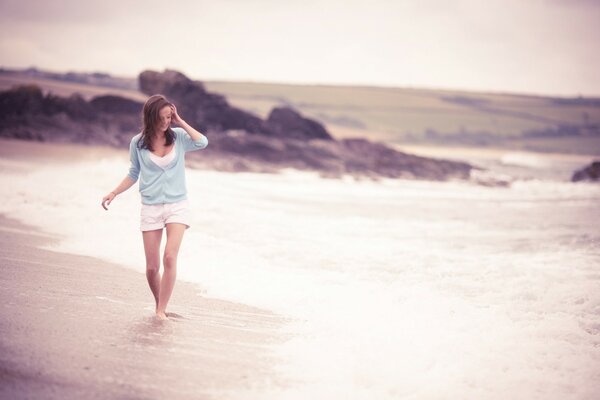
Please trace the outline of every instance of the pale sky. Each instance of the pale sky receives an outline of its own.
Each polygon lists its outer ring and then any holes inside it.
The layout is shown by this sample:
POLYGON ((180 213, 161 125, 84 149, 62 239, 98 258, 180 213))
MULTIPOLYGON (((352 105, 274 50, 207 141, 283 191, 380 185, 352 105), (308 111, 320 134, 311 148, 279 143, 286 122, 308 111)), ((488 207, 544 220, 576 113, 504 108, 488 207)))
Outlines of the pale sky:
POLYGON ((97 71, 134 77, 144 69, 176 69, 197 80, 222 80, 301 83, 341 84, 437 88, 558 95, 600 95, 600 0, 368 0, 226 0, 138 1, 116 0, 0 0, 0 66, 9 68, 34 66, 55 71, 97 71))

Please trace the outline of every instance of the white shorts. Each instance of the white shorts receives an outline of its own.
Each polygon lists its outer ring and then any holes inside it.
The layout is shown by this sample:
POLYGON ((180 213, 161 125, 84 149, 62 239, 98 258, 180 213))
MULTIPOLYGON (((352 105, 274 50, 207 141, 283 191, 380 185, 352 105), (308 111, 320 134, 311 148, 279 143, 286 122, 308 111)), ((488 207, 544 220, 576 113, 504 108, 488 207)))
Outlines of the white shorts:
POLYGON ((141 231, 155 230, 164 228, 167 223, 181 223, 186 225, 186 229, 190 228, 191 220, 191 210, 189 205, 189 201, 186 199, 178 202, 152 205, 142 204, 141 211, 141 220, 140 227, 141 231))

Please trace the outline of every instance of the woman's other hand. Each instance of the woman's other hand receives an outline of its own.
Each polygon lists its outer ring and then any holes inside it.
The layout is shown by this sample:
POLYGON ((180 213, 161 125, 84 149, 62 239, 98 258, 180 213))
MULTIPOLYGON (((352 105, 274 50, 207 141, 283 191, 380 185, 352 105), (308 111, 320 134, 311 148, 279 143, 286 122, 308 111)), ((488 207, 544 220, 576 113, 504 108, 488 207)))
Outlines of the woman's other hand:
POLYGON ((117 195, 113 192, 110 192, 109 194, 105 196, 102 200, 102 207, 106 210, 108 210, 107 206, 109 205, 116 196, 117 195))

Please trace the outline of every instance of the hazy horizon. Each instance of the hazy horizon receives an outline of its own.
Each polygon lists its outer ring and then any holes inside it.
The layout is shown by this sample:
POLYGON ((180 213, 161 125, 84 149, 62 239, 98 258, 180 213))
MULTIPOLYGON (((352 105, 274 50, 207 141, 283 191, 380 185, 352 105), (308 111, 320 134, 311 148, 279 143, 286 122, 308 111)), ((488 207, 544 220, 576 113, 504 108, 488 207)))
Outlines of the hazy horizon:
MULTIPOLYGON (((403 85, 405 86, 362 83, 337 83, 319 82, 313 83, 259 80, 213 79, 208 79, 188 74, 184 74, 189 78, 196 81, 215 83, 279 85, 302 86, 360 87, 369 88, 394 89, 423 90, 474 93, 481 94, 500 95, 504 94, 508 95, 542 97, 557 97, 572 98, 576 97, 591 98, 600 98, 600 93, 587 95, 573 94, 551 94, 523 92, 504 90, 468 89, 449 87, 431 87, 423 85, 419 86, 403 85)), ((50 69, 35 65, 11 67, 10 66, 0 65, 0 70, 5 70, 24 71, 28 69, 33 69, 42 72, 62 74, 71 73, 92 74, 96 73, 103 74, 107 74, 114 78, 131 79, 136 79, 139 74, 115 74, 110 72, 98 70, 50 69)), ((144 70, 151 70, 150 67, 144 70)), ((182 71, 174 69, 181 73, 182 71)))
POLYGON ((111 0, 80 3, 73 0, 62 0, 50 3, 0 0, 1 22, 0 54, 4 68, 36 68, 56 71, 103 72, 118 76, 135 76, 144 69, 175 69, 197 80, 314 85, 338 85, 415 88, 556 96, 600 96, 600 79, 596 67, 600 62, 600 23, 600 2, 591 0, 540 0, 528 2, 494 0, 484 3, 472 0, 407 2, 377 1, 366 4, 355 1, 311 1, 278 3, 270 0, 207 2, 182 1, 167 7, 156 1, 119 3, 111 0), (158 31, 149 31, 149 26, 162 26, 158 31))

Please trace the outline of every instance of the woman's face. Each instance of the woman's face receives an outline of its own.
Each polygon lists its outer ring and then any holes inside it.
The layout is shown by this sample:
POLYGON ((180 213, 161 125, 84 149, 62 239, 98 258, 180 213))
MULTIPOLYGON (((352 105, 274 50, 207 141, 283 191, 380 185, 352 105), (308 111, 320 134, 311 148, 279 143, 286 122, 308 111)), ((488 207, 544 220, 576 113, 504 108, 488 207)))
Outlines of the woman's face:
POLYGON ((159 112, 159 119, 157 127, 161 132, 165 132, 169 127, 171 123, 171 115, 172 111, 170 106, 164 106, 159 112))

